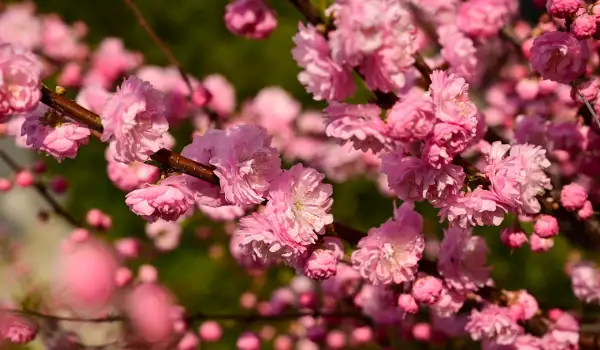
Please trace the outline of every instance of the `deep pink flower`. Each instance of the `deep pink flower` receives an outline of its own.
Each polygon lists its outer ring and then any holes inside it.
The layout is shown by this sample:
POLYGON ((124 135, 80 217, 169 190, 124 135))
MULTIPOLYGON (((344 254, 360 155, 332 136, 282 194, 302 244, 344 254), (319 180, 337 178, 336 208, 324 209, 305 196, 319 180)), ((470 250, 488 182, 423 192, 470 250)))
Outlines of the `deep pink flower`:
POLYGON ((333 217, 330 213, 331 207, 333 202, 332 198, 332 185, 322 183, 324 175, 311 168, 306 168, 301 164, 296 164, 288 170, 283 172, 271 185, 268 196, 269 202, 267 205, 277 207, 278 212, 285 214, 287 218, 296 222, 301 230, 320 232, 327 225, 333 223, 333 217))
POLYGON ((514 249, 519 248, 529 241, 528 240, 527 236, 523 230, 519 227, 520 228, 506 228, 501 231, 501 239, 502 243, 508 247, 514 249))
POLYGON ((438 257, 438 269, 447 284, 455 290, 459 292, 463 292, 474 291, 486 285, 488 282, 490 274, 490 268, 485 266, 488 249, 484 239, 479 236, 472 236, 472 230, 455 227, 451 227, 445 231, 444 238, 441 245, 438 257))
POLYGON ((226 6, 225 23, 228 29, 234 34, 254 39, 262 39, 267 38, 277 25, 276 13, 262 0, 235 0, 226 6))
POLYGON ((584 205, 588 197, 587 192, 582 186, 576 183, 572 183, 562 187, 560 197, 561 205, 567 209, 572 211, 581 209, 584 205))
POLYGON ((520 144, 529 144, 541 146, 546 145, 547 141, 547 133, 549 125, 548 120, 540 116, 518 116, 516 120, 517 124, 515 130, 515 139, 520 144))
POLYGON ((458 194, 463 184, 465 176, 463 169, 457 165, 449 164, 441 167, 441 169, 436 169, 419 158, 409 156, 405 156, 399 152, 394 152, 383 156, 383 160, 381 172, 387 176, 389 188, 394 191, 400 199, 405 200, 421 201, 426 199, 434 203, 454 197, 458 194))
POLYGON ((77 23, 74 27, 70 27, 57 15, 51 14, 43 17, 42 44, 42 49, 45 55, 53 59, 61 61, 80 60, 84 59, 88 52, 86 45, 78 42, 86 33, 85 24, 81 23, 77 23))
POLYGON ((34 340, 38 332, 38 326, 31 320, 23 316, 9 312, 3 312, 0 316, 0 336, 3 340, 7 340, 14 344, 18 344, 23 345, 29 343, 34 340))
POLYGON ((3 79, 0 79, 0 122, 4 122, 7 115, 29 112, 36 108, 41 97, 41 90, 40 92, 42 67, 37 58, 32 52, 10 44, 0 44, 0 75, 3 79))
POLYGON ((373 284, 397 284, 410 281, 414 279, 425 245, 424 239, 422 234, 423 218, 414 210, 411 202, 405 202, 396 211, 393 217, 379 227, 370 229, 367 236, 362 238, 358 244, 358 249, 352 253, 352 263, 362 276, 373 284))
POLYGON ((547 32, 536 38, 531 49, 531 56, 530 61, 533 69, 539 73, 543 78, 567 84, 580 77, 585 73, 586 63, 589 56, 589 49, 585 41, 581 41, 574 37, 572 33, 557 31, 547 32))
POLYGON ((583 13, 575 18, 571 26, 571 31, 576 38, 580 40, 584 40, 592 37, 596 32, 597 27, 596 20, 595 16, 585 13, 583 13))
POLYGON ((338 64, 333 61, 330 55, 330 49, 327 40, 319 33, 315 27, 311 25, 305 26, 301 23, 299 25, 299 32, 293 39, 296 45, 292 52, 294 58, 298 65, 304 69, 298 76, 299 81, 306 86, 307 91, 313 94, 314 100, 342 101, 346 98, 354 94, 356 87, 350 71, 345 67, 338 64))
POLYGON ((551 16, 558 18, 565 18, 575 14, 579 10, 581 3, 579 0, 546 0, 546 9, 551 16))
POLYGON ((194 202, 193 195, 187 187, 186 179, 183 175, 169 177, 156 185, 147 184, 142 187, 127 194, 125 202, 133 212, 151 223, 161 219, 168 221, 175 221, 190 210, 194 202))
POLYGON ((584 261, 574 265, 571 270, 571 281, 574 294, 581 300, 587 303, 595 303, 600 302, 600 272, 594 263, 584 261))
POLYGON ((107 169, 108 177, 117 188, 128 192, 139 188, 144 184, 156 182, 160 175, 160 170, 156 167, 139 162, 134 162, 129 164, 125 164, 117 161, 114 159, 115 151, 115 145, 112 141, 108 148, 106 148, 105 157, 107 161, 107 169))
POLYGON ((418 89, 412 89, 409 93, 403 96, 387 113, 386 121, 389 128, 387 133, 391 138, 406 142, 421 140, 425 140, 432 131, 435 123, 434 107, 431 98, 418 89))
POLYGON ((419 308, 414 297, 410 294, 401 294, 398 298, 398 306, 405 312, 409 314, 416 314, 419 308))
POLYGON ((26 136, 26 144, 32 148, 38 150, 45 152, 57 159, 59 162, 66 158, 75 158, 77 154, 79 146, 87 143, 91 133, 89 129, 78 124, 64 121, 58 112, 41 103, 39 103, 35 111, 26 114, 25 119, 22 125, 21 136, 26 136))
POLYGON ((500 345, 510 345, 514 343, 518 335, 523 334, 523 329, 519 326, 515 320, 511 318, 509 309, 492 304, 485 307, 480 311, 476 310, 472 311, 465 329, 471 334, 471 338, 475 340, 485 340, 492 341, 500 345))
POLYGON ((442 281, 438 278, 431 276, 426 276, 417 279, 414 283, 412 289, 412 294, 417 302, 429 305, 435 304, 440 298, 442 294, 443 285, 442 281))
POLYGON ((493 36, 504 26, 507 18, 506 8, 498 1, 486 0, 470 0, 461 4, 458 10, 456 22, 459 28, 468 35, 475 37, 481 37, 485 38, 493 36))
POLYGON ((534 233, 542 238, 551 238, 559 233, 559 227, 558 222, 556 218, 550 215, 540 215, 536 220, 534 226, 534 233))
POLYGON ((22 3, 7 4, 0 14, 0 44, 6 43, 20 46, 30 50, 34 50, 40 45, 42 32, 42 26, 40 18, 35 14, 36 8, 34 2, 20 2, 22 3))
POLYGON ((580 220, 586 220, 593 216, 594 214, 594 210, 592 204, 588 199, 584 204, 582 208, 577 212, 577 215, 580 220))
POLYGON ((370 149, 374 152, 380 152, 386 145, 389 141, 385 135, 386 127, 380 116, 381 110, 378 106, 373 104, 359 105, 332 102, 324 111, 327 125, 326 132, 327 136, 334 137, 341 140, 342 144, 350 141, 355 149, 365 151, 370 149))
POLYGON ((263 128, 253 125, 240 125, 215 134, 218 143, 214 144, 213 155, 210 159, 209 163, 217 168, 213 172, 219 177, 222 192, 229 203, 242 206, 261 203, 270 185, 281 173, 281 160, 276 149, 270 146, 271 138, 263 128))
POLYGON ((279 87, 266 87, 259 92, 252 101, 244 105, 243 114, 249 113, 256 119, 256 123, 266 129, 272 135, 277 138, 278 143, 286 143, 293 133, 293 121, 297 118, 301 111, 301 106, 299 102, 286 91, 279 87))
POLYGON ((162 93, 155 89, 150 84, 132 76, 125 80, 116 93, 107 100, 100 115, 104 129, 102 136, 102 141, 115 140, 115 160, 126 163, 137 161, 144 161, 164 146, 163 135, 168 131, 169 127, 165 114, 165 107, 162 93))

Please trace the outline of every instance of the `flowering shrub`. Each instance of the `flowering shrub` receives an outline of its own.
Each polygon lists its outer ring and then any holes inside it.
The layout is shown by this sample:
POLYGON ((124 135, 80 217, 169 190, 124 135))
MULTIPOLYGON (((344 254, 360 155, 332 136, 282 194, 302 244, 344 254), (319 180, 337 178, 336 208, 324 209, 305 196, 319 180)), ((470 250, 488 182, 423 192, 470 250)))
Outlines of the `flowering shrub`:
MULTIPOLYGON (((598 248, 600 159, 600 130, 597 74, 600 64, 595 27, 600 21, 600 5, 571 0, 548 0, 545 14, 533 26, 521 19, 517 0, 479 0, 435 2, 388 0, 327 0, 316 6, 308 0, 290 0, 307 21, 298 24, 289 55, 298 64, 298 81, 315 101, 323 103, 322 111, 305 110, 287 91, 272 85, 238 106, 235 87, 218 73, 198 78, 188 73, 130 0, 123 0, 169 61, 169 67, 152 66, 117 37, 105 38, 95 47, 87 46, 84 23, 66 23, 56 14, 40 14, 30 2, 6 5, 0 14, 0 131, 17 146, 47 155, 49 160, 77 162, 92 137, 103 143, 107 179, 124 194, 119 200, 146 226, 146 238, 131 236, 110 240, 107 234, 118 222, 97 208, 88 208, 84 222, 72 214, 53 197, 68 191, 68 181, 61 176, 45 182, 43 161, 24 168, 1 149, 0 156, 15 174, 0 180, 0 192, 15 191, 14 186, 34 189, 73 230, 61 245, 55 278, 45 294, 32 287, 0 309, 0 339, 21 345, 39 338, 48 349, 80 349, 91 346, 70 323, 117 324, 100 348, 193 349, 218 341, 237 323, 236 347, 241 350, 261 349, 269 342, 276 349, 349 348, 395 348, 403 342, 438 343, 442 349, 468 342, 484 349, 597 349, 600 338, 587 324, 598 318, 592 306, 600 302, 600 270, 593 251, 598 248), (198 302, 191 307, 178 301, 180 290, 160 278, 158 258, 173 251, 189 249, 186 228, 193 226, 202 242, 212 233, 199 219, 223 226, 234 271, 244 271, 260 289, 274 270, 296 275, 273 291, 246 292, 240 296, 241 313, 206 313, 198 302), (500 285, 489 257, 500 254, 507 261, 512 251, 529 250, 542 260, 564 236, 574 247, 563 272, 571 281, 571 295, 581 303, 575 309, 556 299, 542 303, 527 286, 500 285), (395 201, 387 219, 362 231, 335 218, 334 208, 355 205, 335 198, 337 184, 362 175, 395 201), (194 130, 177 154, 173 131, 189 120, 194 130), (255 323, 278 324, 292 322, 291 328, 264 326, 258 332, 255 323), (495 239, 509 249, 492 251, 489 240, 495 239)), ((262 40, 277 31, 278 13, 264 0, 234 0, 224 6, 223 27, 242 40, 262 40)), ((29 277, 27 269, 19 266, 19 249, 13 249, 10 261, 14 270, 29 277)), ((207 250, 212 261, 223 257, 224 251, 216 244, 207 250)))

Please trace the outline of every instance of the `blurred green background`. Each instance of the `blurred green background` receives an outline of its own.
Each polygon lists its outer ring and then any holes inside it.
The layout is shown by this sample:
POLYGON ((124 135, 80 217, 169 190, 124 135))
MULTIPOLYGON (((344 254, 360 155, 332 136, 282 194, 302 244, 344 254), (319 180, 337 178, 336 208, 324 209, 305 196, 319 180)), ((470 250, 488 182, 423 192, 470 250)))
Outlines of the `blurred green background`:
MULTIPOLYGON (((146 0, 137 2, 148 21, 181 62, 186 71, 199 78, 212 73, 221 73, 236 86, 238 102, 251 97, 264 87, 274 85, 281 86, 302 102, 305 108, 321 109, 324 105, 312 101, 295 77, 299 70, 291 57, 292 39, 301 16, 288 1, 269 1, 278 12, 279 26, 268 40, 260 41, 245 40, 228 33, 223 24, 225 0, 180 0, 174 1, 146 0)), ((267 300, 273 287, 289 280, 293 273, 286 268, 272 270, 262 280, 253 282, 228 255, 227 240, 219 225, 198 218, 187 224, 180 247, 173 252, 156 257, 155 263, 159 271, 160 280, 174 291, 182 304, 191 312, 220 313, 241 312, 238 301, 240 294, 249 289, 267 300), (204 241, 198 240, 194 233, 197 228, 209 226, 214 230, 210 238, 204 241), (218 246, 225 250, 224 258, 216 260, 209 258, 209 251, 218 246)), ((63 174, 70 180, 69 208, 77 216, 82 218, 90 208, 99 208, 113 217, 114 228, 109 234, 109 240, 127 236, 135 236, 146 240, 144 232, 144 221, 130 212, 124 204, 124 194, 112 185, 105 174, 104 147, 99 142, 93 141, 87 146, 81 148, 79 156, 74 160, 66 160, 61 164, 44 157, 52 173, 63 174)), ((543 255, 532 254, 527 248, 512 252, 500 244, 498 228, 476 230, 486 237, 492 252, 490 258, 497 284, 507 289, 526 288, 536 296, 543 305, 574 306, 574 301, 568 280, 564 273, 564 265, 569 247, 559 236, 552 251, 543 255)), ((81 20, 89 25, 88 42, 94 45, 107 36, 121 37, 128 48, 143 52, 147 64, 167 65, 166 59, 121 0, 41 0, 37 2, 41 13, 57 12, 69 22, 81 20)), ((364 230, 382 223, 392 214, 393 200, 381 196, 375 184, 363 179, 355 179, 348 183, 335 186, 334 214, 338 221, 364 230)), ((230 323, 223 342, 216 344, 203 344, 204 349, 232 349, 240 326, 230 323)), ((435 212, 425 204, 419 208, 427 217, 426 233, 441 236, 443 226, 439 224, 435 212)), ((179 142, 177 150, 181 149, 189 138, 190 126, 183 126, 175 132, 179 142)))

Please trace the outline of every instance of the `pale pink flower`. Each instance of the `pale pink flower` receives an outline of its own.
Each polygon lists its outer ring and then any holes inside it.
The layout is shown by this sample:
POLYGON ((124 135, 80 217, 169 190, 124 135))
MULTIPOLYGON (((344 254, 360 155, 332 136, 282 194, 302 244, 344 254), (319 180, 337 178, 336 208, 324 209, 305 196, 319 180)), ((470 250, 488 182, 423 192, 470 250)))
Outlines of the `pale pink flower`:
POLYGON ((435 304, 439 300, 442 295, 443 284, 440 279, 432 276, 425 276, 417 279, 413 284, 411 293, 417 302, 429 305, 435 304))
POLYGON ((101 86, 97 85, 87 85, 80 89, 75 101, 80 105, 85 108, 90 110, 98 114, 102 112, 104 106, 107 100, 113 95, 101 86))
POLYGON ((498 198, 500 202, 518 209, 526 214, 537 214, 541 208, 536 196, 552 188, 550 178, 542 171, 549 167, 550 163, 546 156, 546 151, 539 147, 527 144, 523 145, 504 145, 499 142, 494 142, 486 153, 486 161, 485 172, 492 184, 490 189, 498 198))
POLYGON ((465 329, 471 334, 471 338, 475 340, 483 340, 492 341, 500 345, 510 345, 514 343, 518 335, 522 334, 523 330, 511 316, 509 309, 490 304, 485 307, 480 311, 476 310, 472 311, 465 329))
POLYGON ((95 208, 88 211, 86 215, 86 221, 90 226, 104 230, 109 230, 112 226, 112 221, 111 217, 107 214, 98 209, 95 208))
POLYGON ((370 149, 374 152, 378 152, 385 148, 388 143, 388 139, 385 135, 386 131, 386 126, 380 116, 381 110, 377 105, 371 104, 359 105, 333 102, 324 110, 324 114, 327 126, 326 131, 327 136, 333 137, 339 139, 342 143, 351 142, 354 148, 365 152, 370 149))
POLYGON ((475 136, 478 121, 476 116, 477 112, 477 108, 470 98, 468 92, 469 86, 464 79, 440 70, 435 70, 431 75, 432 82, 429 88, 429 91, 432 97, 435 108, 436 116, 441 122, 453 124, 463 127, 471 138, 475 136))
POLYGON ((323 245, 321 247, 314 250, 307 259, 304 268, 304 272, 307 277, 317 280, 324 280, 336 275, 337 269, 338 261, 343 258, 344 252, 343 245, 339 238, 333 237, 325 237, 323 245))
POLYGON ((477 187, 474 191, 467 192, 453 198, 449 198, 441 203, 436 205, 440 207, 439 215, 441 223, 445 218, 452 224, 462 228, 466 228, 470 226, 498 226, 503 222, 505 214, 508 212, 507 206, 501 202, 499 197, 493 192, 477 187))
POLYGON ((296 164, 289 169, 283 172, 271 185, 268 196, 269 202, 267 205, 276 207, 279 212, 298 224, 300 230, 313 231, 319 232, 327 225, 333 223, 333 217, 330 212, 333 203, 332 196, 332 186, 328 184, 323 184, 324 175, 311 168, 306 168, 301 164, 296 164))
POLYGON ((142 283, 135 287, 126 297, 126 306, 128 315, 131 320, 136 335, 148 343, 161 343, 168 340, 171 336, 173 332, 172 308, 174 305, 173 297, 163 286, 152 283, 142 283))
POLYGON ((388 286, 380 285, 373 285, 365 284, 356 296, 354 300, 356 305, 361 307, 363 313, 374 320, 374 322, 378 324, 394 324, 403 319, 405 315, 402 308, 399 307, 397 301, 397 296, 388 286))
POLYGON ((226 6, 225 21, 226 27, 234 34, 254 39, 262 39, 267 38, 277 25, 276 13, 262 0, 235 0, 226 6))
POLYGON ((472 230, 455 227, 451 227, 445 231, 444 238, 441 245, 438 257, 438 269, 448 286, 457 291, 462 293, 470 291, 474 291, 484 286, 488 283, 490 276, 490 268, 485 266, 488 249, 484 239, 479 236, 472 236, 472 230))
POLYGON ((70 28, 58 15, 51 14, 43 17, 42 44, 42 49, 45 55, 55 60, 64 61, 77 60, 81 60, 85 58, 88 52, 86 45, 79 42, 86 31, 81 29, 81 25, 85 26, 82 22, 70 28))
POLYGON ((528 320, 532 318, 538 314, 539 310, 539 305, 535 297, 530 294, 525 290, 520 290, 516 299, 514 303, 511 307, 519 307, 522 311, 520 320, 528 320))
POLYGON ((36 8, 34 2, 24 2, 7 5, 0 14, 0 44, 6 43, 20 46, 30 50, 36 49, 41 43, 42 28, 41 19, 35 14, 36 8))
POLYGON ((292 51, 293 57, 299 66, 304 69, 298 76, 298 80, 305 86, 308 92, 312 94, 315 100, 342 101, 346 98, 354 94, 357 89, 350 71, 345 67, 333 61, 330 54, 330 50, 328 42, 317 30, 314 26, 310 25, 306 26, 300 22, 299 27, 299 32, 292 38, 296 45, 292 51))
POLYGON ((547 32, 536 38, 531 49, 531 56, 530 61, 533 69, 539 73, 543 78, 567 84, 580 77, 585 73, 586 63, 589 56, 589 49, 585 41, 581 41, 574 37, 572 33, 557 31, 547 32))
POLYGON ((249 113, 253 114, 257 119, 257 123, 266 129, 271 135, 280 136, 278 134, 287 135, 292 133, 292 124, 301 112, 301 104, 296 100, 286 91, 279 87, 266 87, 260 91, 248 106, 249 113))
POLYGON ((572 183, 565 186, 561 189, 560 197, 561 205, 567 209, 572 211, 581 209, 584 205, 588 198, 587 191, 580 185, 576 183, 572 183))
POLYGON ((108 99, 102 110, 101 118, 104 129, 102 136, 102 141, 115 140, 115 160, 126 163, 137 161, 144 161, 164 146, 163 134, 168 131, 169 126, 165 116, 165 107, 162 93, 155 89, 150 84, 132 76, 125 80, 115 94, 108 99))
POLYGON ((131 71, 137 67, 142 63, 143 59, 140 53, 127 51, 121 39, 112 37, 109 37, 102 40, 92 55, 91 60, 92 70, 103 77, 107 81, 111 83, 121 75, 131 71))
POLYGON ((40 92, 42 67, 36 56, 31 52, 16 46, 9 44, 0 44, 0 122, 4 122, 8 115, 28 112, 36 108, 41 97, 41 90, 40 92))
POLYGON ((387 175, 388 184, 390 189, 393 190, 400 199, 405 200, 421 201, 426 199, 434 203, 455 197, 459 192, 463 184, 465 176, 463 169, 460 167, 452 164, 444 165, 440 169, 436 169, 419 158, 403 155, 399 152, 395 152, 384 155, 381 172, 387 175))
POLYGON ((373 284, 397 284, 414 280, 417 271, 418 263, 422 256, 425 244, 422 232, 423 224, 423 219, 413 208, 412 202, 405 202, 396 211, 393 217, 379 227, 370 229, 367 236, 360 239, 357 250, 352 253, 352 264, 360 272, 362 276, 373 284))
POLYGON ((507 24, 507 17, 506 9, 501 2, 490 0, 470 0, 461 4, 458 10, 456 22, 461 31, 470 36, 486 38, 496 35, 501 28, 507 24))
POLYGON ((243 235, 234 234, 231 238, 229 242, 229 251, 231 255, 240 266, 250 271, 255 270, 260 270, 273 264, 278 262, 277 256, 264 257, 264 259, 256 259, 252 251, 252 244, 244 245, 240 244, 244 239, 243 235))
POLYGON ((188 212, 192 208, 194 201, 193 195, 187 187, 186 178, 182 175, 169 177, 156 185, 145 184, 142 188, 130 192, 126 195, 125 202, 133 212, 151 223, 161 219, 168 221, 175 221, 188 212))
POLYGON ((234 112, 236 105, 236 94, 234 88, 226 78, 221 75, 215 74, 206 76, 202 82, 202 85, 211 93, 211 97, 207 106, 223 117, 227 116, 234 112))
POLYGON ((7 311, 9 312, 3 312, 0 316, 0 336, 3 340, 7 340, 14 344, 18 344, 23 345, 29 343, 34 340, 38 332, 38 326, 30 319, 20 315, 7 311))
POLYGON ((451 72, 471 82, 478 82, 485 71, 485 66, 480 58, 480 54, 475 46, 473 40, 460 31, 454 24, 440 26, 437 30, 439 41, 442 47, 441 54, 444 59, 450 64, 450 72, 451 72))
POLYGON ((551 238, 543 238, 539 236, 536 234, 532 234, 530 237, 530 246, 532 251, 537 253, 541 253, 549 251, 554 245, 554 240, 551 238))
POLYGON ((574 316, 567 312, 563 312, 550 328, 543 338, 545 345, 544 349, 556 350, 563 349, 577 349, 580 335, 579 336, 580 326, 578 321, 574 316))
POLYGON ((58 112, 41 103, 39 103, 35 111, 26 114, 25 119, 22 125, 21 136, 26 136, 26 144, 34 149, 42 151, 52 156, 60 162, 65 158, 75 158, 77 154, 79 146, 87 144, 89 137, 91 133, 89 129, 78 124, 70 122, 65 122, 58 112))
POLYGON ((176 248, 179 244, 180 238, 182 231, 181 223, 159 219, 152 223, 147 223, 145 229, 146 235, 154 241, 154 245, 161 251, 170 251, 176 248))
POLYGON ((108 148, 106 148, 105 157, 107 161, 107 169, 108 177, 115 186, 123 191, 127 191, 128 192, 139 188, 144 184, 156 182, 160 175, 160 170, 156 167, 139 162, 133 162, 129 164, 125 164, 117 161, 114 159, 115 151, 115 145, 112 141, 108 148))
POLYGON ((56 79, 57 79, 57 85, 65 87, 70 87, 79 86, 82 81, 82 72, 83 68, 81 63, 77 62, 67 62, 63 67, 59 75, 56 79))
POLYGON ((231 221, 236 219, 245 215, 246 212, 243 207, 238 206, 234 205, 226 205, 215 207, 204 205, 199 205, 198 208, 201 212, 209 218, 214 221, 231 221))
POLYGON ((281 160, 276 149, 270 146, 271 138, 263 128, 253 125, 240 125, 223 131, 218 143, 214 145, 214 156, 210 159, 209 163, 217 168, 213 172, 219 177, 222 192, 229 203, 242 206, 261 203, 270 185, 281 173, 281 160))
POLYGON ((444 286, 441 292, 441 294, 436 304, 432 305, 431 308, 438 317, 446 318, 456 314, 462 307, 467 298, 464 295, 460 294, 453 290, 449 289, 445 286, 444 286))
POLYGON ((595 264, 591 262, 587 262, 583 261, 574 265, 571 270, 571 281, 574 294, 581 300, 587 303, 596 303, 600 302, 600 272, 595 264))
POLYGON ((425 140, 433 130, 435 122, 435 118, 434 107, 431 98, 418 89, 412 89, 409 93, 403 96, 387 113, 386 122, 389 128, 387 132, 387 136, 400 141, 407 142, 425 140))

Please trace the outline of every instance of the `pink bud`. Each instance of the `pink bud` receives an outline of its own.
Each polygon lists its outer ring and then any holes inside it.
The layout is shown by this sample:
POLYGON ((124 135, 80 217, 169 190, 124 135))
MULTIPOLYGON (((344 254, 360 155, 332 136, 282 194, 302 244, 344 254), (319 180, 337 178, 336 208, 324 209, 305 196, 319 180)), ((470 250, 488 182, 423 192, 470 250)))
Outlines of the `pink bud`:
POLYGON ((251 309, 255 307, 257 302, 257 297, 254 293, 248 292, 244 292, 240 297, 240 305, 245 309, 251 309))
POLYGON ((0 178, 0 192, 8 192, 12 187, 12 185, 11 181, 5 178, 0 178))
POLYGON ((19 344, 21 345, 26 344, 34 340, 37 334, 38 329, 36 324, 23 316, 11 313, 6 313, 1 315, 0 316, 0 336, 3 340, 7 340, 15 344, 19 344))
POLYGON ((205 88, 202 86, 198 86, 194 91, 192 95, 192 102, 195 106, 199 108, 203 108, 209 101, 211 97, 211 95, 209 91, 205 88))
POLYGON ((542 238, 551 238, 559 233, 559 227, 557 219, 552 216, 548 215, 542 215, 534 222, 534 233, 542 238))
POLYGON ((293 341, 291 337, 287 335, 280 335, 275 338, 274 345, 274 350, 292 350, 293 348, 293 341))
POLYGON ((173 321, 171 318, 171 310, 174 304, 171 294, 162 286, 152 283, 142 283, 133 289, 131 293, 127 296, 127 310, 137 335, 144 340, 150 343, 160 343, 169 339, 173 331, 173 321))
POLYGON ((205 321, 199 328, 198 333, 201 339, 208 342, 215 342, 221 339, 222 331, 221 326, 217 322, 213 321, 205 321))
POLYGON ((132 259, 138 257, 140 252, 140 243, 137 239, 133 238, 123 238, 114 242, 115 248, 119 254, 121 256, 125 258, 132 259))
POLYGON ((259 350, 260 348, 260 340, 257 335, 252 332, 245 332, 241 334, 236 343, 236 346, 238 350, 259 350))
POLYGON ((41 174, 45 172, 46 172, 46 164, 42 161, 36 161, 32 166, 31 168, 34 173, 37 174, 41 174))
POLYGON ((26 170, 23 170, 16 174, 16 182, 18 186, 25 188, 31 186, 34 182, 34 177, 32 173, 26 170))
POLYGON ((298 302, 301 307, 309 308, 313 308, 316 307, 317 303, 317 297, 316 293, 312 292, 306 292, 301 294, 298 298, 298 302))
POLYGON ((109 216, 98 209, 91 209, 86 216, 86 220, 89 225, 105 230, 110 229, 112 225, 112 220, 109 216))
POLYGON ((156 282, 158 278, 158 273, 155 267, 151 265, 145 264, 141 266, 140 267, 138 273, 138 277, 142 282, 151 283, 156 282))
POLYGON ((529 79, 525 79, 519 81, 515 87, 516 92, 522 100, 526 101, 530 101, 534 100, 537 96, 539 91, 539 83, 537 80, 529 79))
POLYGON ((133 277, 131 270, 125 267, 119 267, 116 272, 115 279, 115 283, 116 283, 118 287, 122 287, 130 283, 133 277))
POLYGON ((546 3, 546 9, 551 16, 558 18, 565 18, 575 14, 579 9, 581 3, 577 0, 548 0, 546 3))
POLYGON ((427 323, 420 322, 422 323, 420 323, 415 324, 412 328, 412 334, 415 339, 421 341, 429 341, 431 337, 431 326, 427 323))
POLYGON ((595 16, 585 13, 576 17, 571 26, 571 30, 575 37, 580 40, 584 40, 592 37, 596 33, 596 29, 597 25, 595 16))
POLYGON ((581 220, 586 220, 593 216, 594 212, 592 204, 588 199, 584 204, 582 208, 577 212, 578 218, 581 220))
POLYGON ((412 295, 417 302, 429 305, 436 303, 440 298, 443 286, 442 281, 438 278, 431 276, 427 276, 422 278, 417 279, 413 285, 412 291, 412 295))
POLYGON ((510 248, 514 249, 522 247, 528 240, 527 236, 521 228, 515 229, 517 228, 506 228, 501 231, 501 240, 503 244, 510 248))
POLYGON ((60 74, 57 79, 57 84, 65 87, 76 86, 80 84, 82 79, 82 67, 80 63, 74 62, 68 62, 63 68, 60 74))
POLYGON ((373 339, 373 331, 371 327, 365 326, 361 327, 353 328, 352 333, 352 341, 358 344, 361 344, 369 342, 373 339))
POLYGON ((180 341, 177 348, 179 350, 194 350, 198 348, 199 342, 199 341, 195 334, 190 332, 187 332, 180 341))
POLYGON ((546 252, 552 248, 554 244, 554 242, 552 238, 542 238, 535 234, 532 234, 530 238, 530 246, 532 251, 537 253, 546 252))
POLYGON ((555 308, 548 310, 548 317, 552 322, 556 322, 564 313, 562 310, 555 308))
POLYGON ((86 240, 90 238, 90 232, 87 230, 82 228, 78 228, 74 230, 73 230, 70 236, 71 241, 77 243, 82 243, 86 241, 86 240))
POLYGON ((576 86, 572 87, 571 92, 571 99, 580 103, 584 103, 580 96, 579 92, 589 101, 587 102, 592 102, 596 100, 599 90, 600 89, 596 80, 597 79, 589 79, 580 83, 576 86))
POLYGON ((65 193, 68 188, 68 183, 66 179, 64 177, 60 176, 56 176, 51 180, 49 185, 53 192, 57 194, 61 194, 65 193))
POLYGON ((562 206, 568 210, 573 211, 581 209, 584 205, 588 198, 587 191, 580 185, 576 183, 572 183, 563 187, 560 194, 560 199, 562 206))
POLYGON ((411 314, 415 314, 418 310, 418 306, 413 296, 409 294, 401 294, 398 298, 398 306, 403 309, 406 313, 411 314))
POLYGON ((346 347, 346 334, 343 332, 339 330, 332 330, 327 334, 326 341, 328 348, 333 349, 342 349, 346 347))

